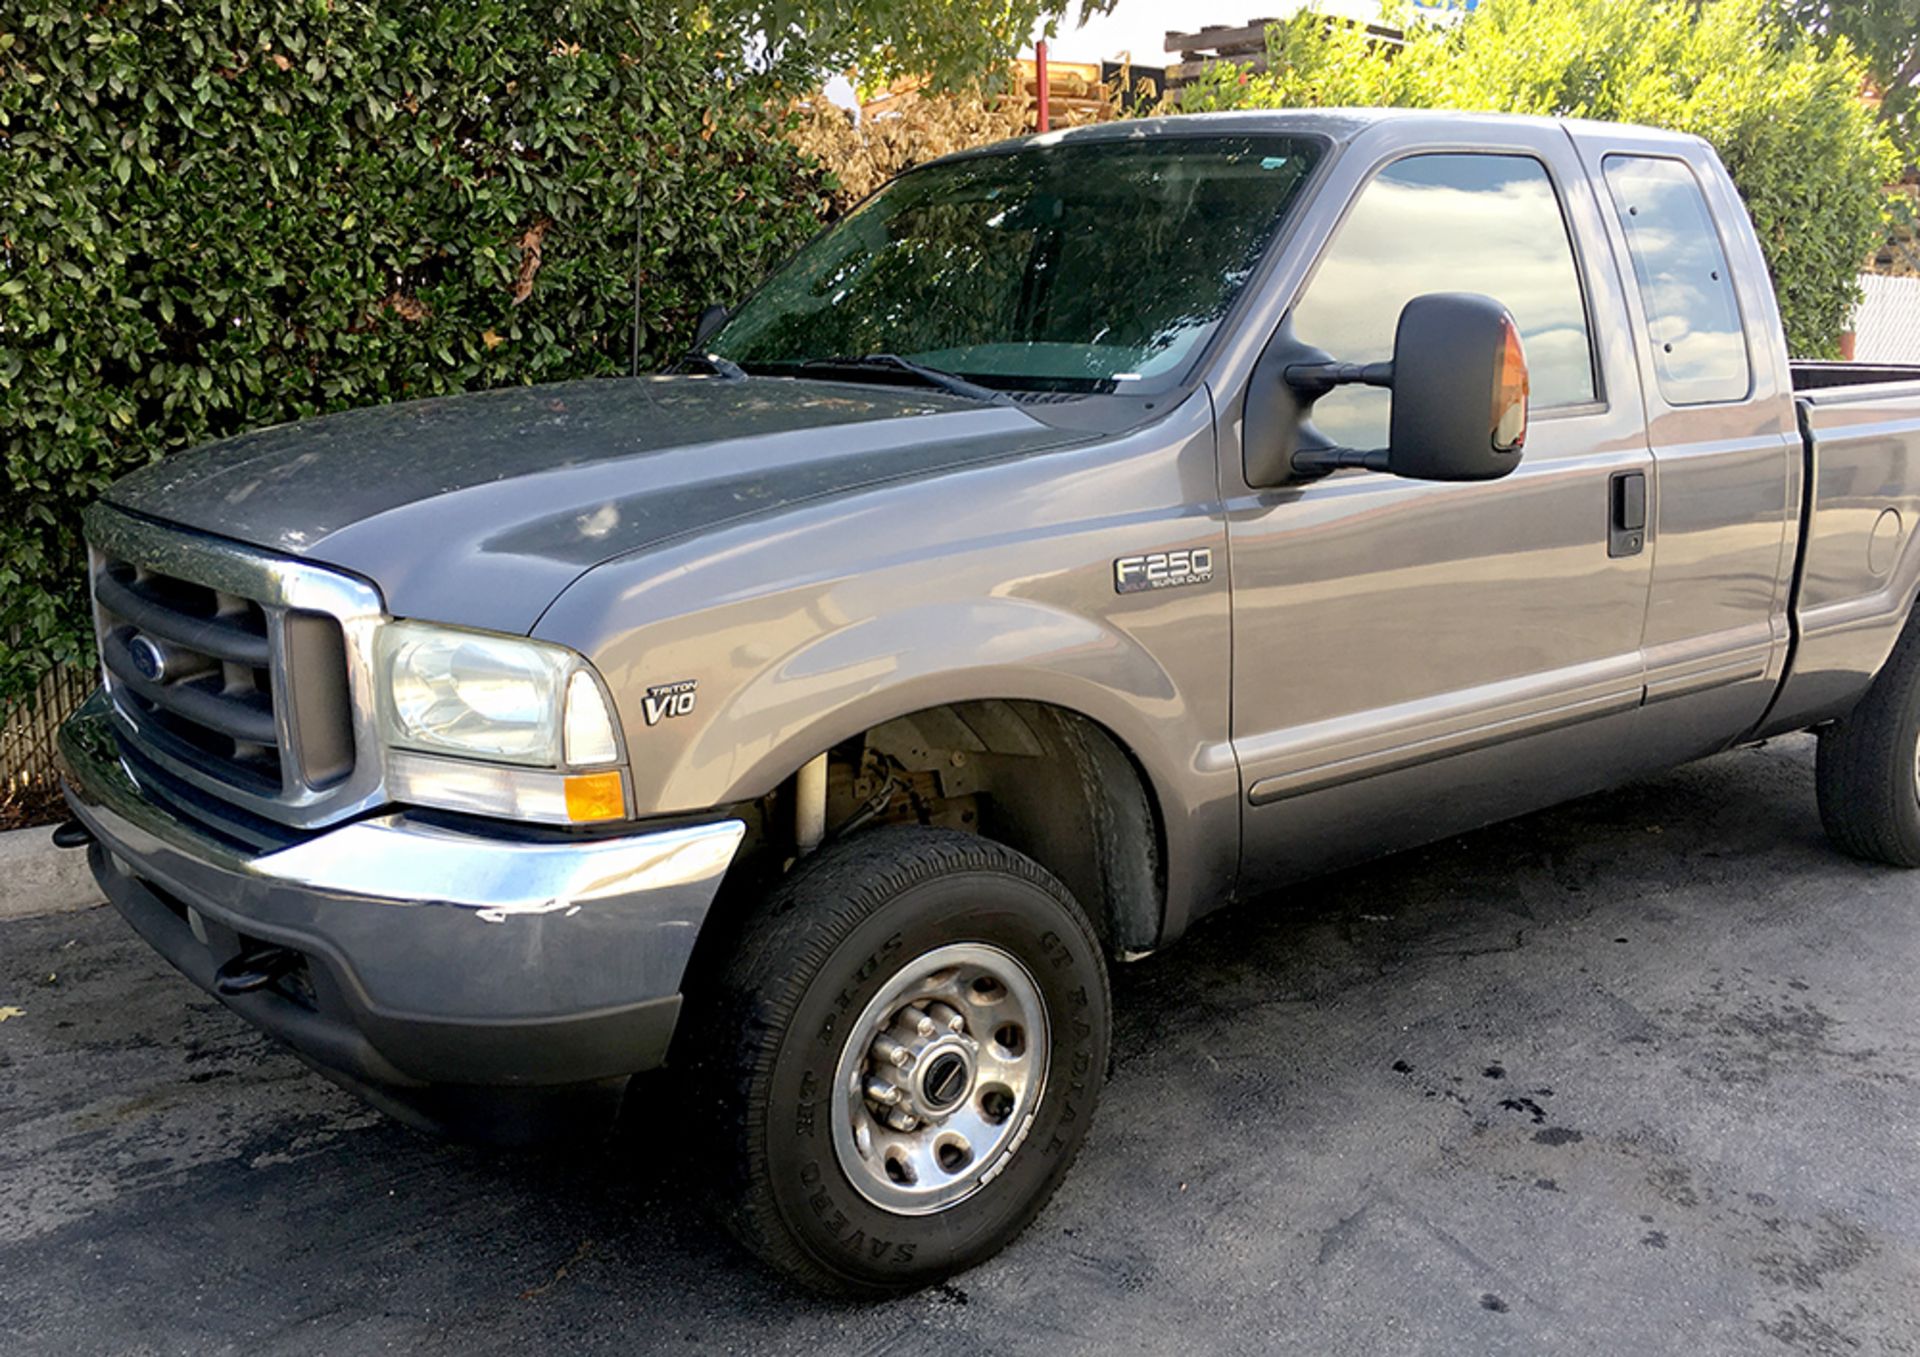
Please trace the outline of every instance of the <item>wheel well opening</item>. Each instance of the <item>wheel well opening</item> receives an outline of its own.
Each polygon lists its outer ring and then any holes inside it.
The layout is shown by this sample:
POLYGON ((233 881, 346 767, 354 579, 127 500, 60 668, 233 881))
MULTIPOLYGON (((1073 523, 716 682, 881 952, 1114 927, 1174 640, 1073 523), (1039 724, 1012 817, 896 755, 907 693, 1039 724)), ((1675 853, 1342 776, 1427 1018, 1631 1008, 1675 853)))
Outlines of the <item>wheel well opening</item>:
MULTIPOLYGON (((980 834, 1023 852, 1060 879, 1087 910, 1111 956, 1149 952, 1158 943, 1165 899, 1164 833, 1149 783, 1129 752, 1099 724, 1066 709, 1030 701, 980 700, 930 708, 889 720, 827 750, 826 801, 827 845, 881 824, 921 824, 980 834)), ((763 891, 796 861, 793 778, 755 805, 741 859, 728 884, 742 890, 763 891)))

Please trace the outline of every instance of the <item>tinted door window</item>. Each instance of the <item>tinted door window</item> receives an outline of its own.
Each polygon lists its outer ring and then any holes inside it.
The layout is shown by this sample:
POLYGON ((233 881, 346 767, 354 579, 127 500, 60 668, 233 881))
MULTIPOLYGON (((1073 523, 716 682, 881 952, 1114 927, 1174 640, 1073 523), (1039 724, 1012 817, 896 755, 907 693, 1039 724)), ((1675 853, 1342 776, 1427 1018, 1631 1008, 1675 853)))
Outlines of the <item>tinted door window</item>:
POLYGON ((1673 406, 1744 399, 1750 385, 1748 355, 1728 267, 1708 205, 1693 174, 1683 162, 1667 158, 1611 156, 1604 161, 1605 176, 1623 228, 1646 315, 1657 380, 1663 397, 1673 406))
MULTIPOLYGON (((1580 279, 1556 191, 1542 163, 1524 155, 1430 154, 1400 160, 1381 172, 1360 194, 1293 312, 1295 334, 1345 363, 1389 360, 1401 309, 1416 295, 1446 291, 1476 292, 1494 297, 1508 307, 1520 328, 1530 368, 1532 404, 1537 409, 1589 402, 1596 396, 1591 345, 1580 279)), ((1388 392, 1344 386, 1318 401, 1313 419, 1322 432, 1341 445, 1374 448, 1387 443, 1388 392)))

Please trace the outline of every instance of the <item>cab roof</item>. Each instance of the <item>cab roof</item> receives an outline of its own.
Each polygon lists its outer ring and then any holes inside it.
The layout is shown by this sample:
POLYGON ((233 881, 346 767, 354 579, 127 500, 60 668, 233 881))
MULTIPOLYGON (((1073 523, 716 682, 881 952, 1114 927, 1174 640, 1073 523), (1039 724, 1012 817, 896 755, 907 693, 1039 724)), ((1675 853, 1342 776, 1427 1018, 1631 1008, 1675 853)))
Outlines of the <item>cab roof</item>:
MULTIPOLYGON (((1466 130, 1482 126, 1491 133, 1520 126, 1594 132, 1625 129, 1630 125, 1592 120, 1472 111, 1372 107, 1352 108, 1241 110, 1119 120, 1029 135, 955 153, 930 163, 964 159, 976 155, 1004 154, 1028 147, 1170 137, 1225 136, 1265 133, 1320 136, 1339 146, 1381 122, 1432 126, 1437 140, 1458 141, 1466 130)), ((1700 139, 1689 134, 1641 126, 1632 128, 1639 137, 1671 138, 1676 144, 1697 144, 1700 139)))

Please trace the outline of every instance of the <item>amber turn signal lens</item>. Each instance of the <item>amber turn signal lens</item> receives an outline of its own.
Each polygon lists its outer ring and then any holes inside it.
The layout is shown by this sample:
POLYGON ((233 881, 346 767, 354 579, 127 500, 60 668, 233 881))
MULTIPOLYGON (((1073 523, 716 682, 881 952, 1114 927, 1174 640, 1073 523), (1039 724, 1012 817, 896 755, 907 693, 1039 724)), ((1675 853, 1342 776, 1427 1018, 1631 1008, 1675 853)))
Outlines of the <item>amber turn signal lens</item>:
POLYGON ((598 821, 623 818, 625 812, 624 793, 621 774, 616 770, 569 776, 564 782, 565 803, 569 819, 575 822, 598 821))
POLYGON ((1527 366, 1520 336, 1510 317, 1504 317, 1501 322, 1504 336, 1495 376, 1493 396, 1493 447, 1500 452, 1517 452, 1523 447, 1527 430, 1529 386, 1527 366))

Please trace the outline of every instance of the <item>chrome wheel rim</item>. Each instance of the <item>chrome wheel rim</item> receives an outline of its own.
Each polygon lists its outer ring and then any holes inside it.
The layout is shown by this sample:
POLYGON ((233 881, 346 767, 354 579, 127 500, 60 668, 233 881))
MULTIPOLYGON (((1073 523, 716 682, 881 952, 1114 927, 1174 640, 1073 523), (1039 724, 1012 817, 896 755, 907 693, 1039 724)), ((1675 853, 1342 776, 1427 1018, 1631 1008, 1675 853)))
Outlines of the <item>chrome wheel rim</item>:
POLYGON ((960 943, 931 950, 904 966, 886 981, 850 1029, 836 1067, 831 1104, 835 1156, 849 1182, 869 1203, 896 1214, 924 1215, 950 1208, 996 1177, 1026 1137, 1044 1090, 1051 1045, 1046 1006, 1028 970, 1012 954, 986 943, 960 943))

